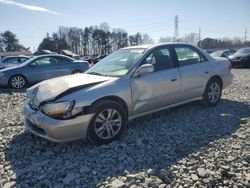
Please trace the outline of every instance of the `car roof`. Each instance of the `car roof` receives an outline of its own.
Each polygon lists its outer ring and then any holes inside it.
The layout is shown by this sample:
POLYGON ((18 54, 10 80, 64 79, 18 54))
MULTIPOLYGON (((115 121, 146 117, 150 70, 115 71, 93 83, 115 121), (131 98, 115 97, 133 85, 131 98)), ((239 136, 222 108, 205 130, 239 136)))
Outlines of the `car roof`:
POLYGON ((162 46, 169 45, 184 45, 193 46, 195 45, 185 43, 177 42, 170 42, 166 43, 162 43, 152 44, 143 45, 133 46, 122 48, 122 50, 127 49, 149 49, 162 46))
POLYGON ((33 56, 37 58, 40 57, 66 57, 66 58, 74 60, 74 59, 68 56, 59 54, 43 54, 45 55, 41 55, 33 56))

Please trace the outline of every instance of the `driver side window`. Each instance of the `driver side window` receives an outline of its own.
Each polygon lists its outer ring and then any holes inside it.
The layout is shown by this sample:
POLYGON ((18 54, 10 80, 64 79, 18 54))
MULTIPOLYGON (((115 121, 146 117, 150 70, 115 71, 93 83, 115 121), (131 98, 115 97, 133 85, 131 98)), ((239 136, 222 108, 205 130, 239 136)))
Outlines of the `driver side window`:
POLYGON ((174 67, 174 62, 171 54, 169 48, 165 47, 163 48, 159 48, 152 51, 153 52, 149 54, 144 61, 143 64, 152 64, 154 67, 154 72, 170 69, 174 67))

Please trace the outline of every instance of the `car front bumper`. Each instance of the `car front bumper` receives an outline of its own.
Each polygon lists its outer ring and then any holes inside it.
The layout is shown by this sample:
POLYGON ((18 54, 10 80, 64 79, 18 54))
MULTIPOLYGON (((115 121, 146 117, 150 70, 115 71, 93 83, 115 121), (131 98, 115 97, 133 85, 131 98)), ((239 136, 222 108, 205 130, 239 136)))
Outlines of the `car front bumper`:
POLYGON ((0 86, 7 86, 8 84, 8 79, 5 77, 0 77, 0 86))
POLYGON ((24 112, 25 116, 24 120, 24 124, 26 128, 36 135, 51 141, 58 142, 65 142, 82 139, 86 141, 87 132, 89 124, 94 114, 90 114, 79 116, 73 119, 65 120, 57 120, 49 117, 40 111, 36 109, 32 108, 28 101, 25 103, 24 112))

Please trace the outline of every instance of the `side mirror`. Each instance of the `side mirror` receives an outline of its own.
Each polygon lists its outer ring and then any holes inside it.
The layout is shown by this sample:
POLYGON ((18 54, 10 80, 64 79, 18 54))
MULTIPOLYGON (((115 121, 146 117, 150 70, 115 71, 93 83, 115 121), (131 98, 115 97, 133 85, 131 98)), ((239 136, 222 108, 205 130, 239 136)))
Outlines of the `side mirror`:
POLYGON ((141 66, 137 69, 137 70, 135 74, 135 76, 139 76, 149 73, 154 72, 154 66, 151 64, 145 64, 141 66))

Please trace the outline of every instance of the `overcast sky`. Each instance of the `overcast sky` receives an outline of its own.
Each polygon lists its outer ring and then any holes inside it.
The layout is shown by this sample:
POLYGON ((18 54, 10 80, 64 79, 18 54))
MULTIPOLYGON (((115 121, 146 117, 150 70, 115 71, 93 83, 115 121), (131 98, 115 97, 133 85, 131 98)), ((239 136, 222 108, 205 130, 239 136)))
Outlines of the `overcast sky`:
POLYGON ((175 15, 179 15, 179 35, 182 36, 191 32, 198 32, 200 26, 202 38, 209 37, 217 38, 228 37, 232 38, 236 36, 243 38, 246 27, 248 30, 248 41, 250 38, 250 0, 170 0, 78 0, 0 0, 0 32, 7 30, 14 32, 20 40, 26 47, 30 46, 32 50, 37 47, 47 32, 51 33, 58 30, 58 26, 74 26, 84 28, 85 26, 98 25, 103 22, 107 22, 111 28, 124 28, 129 34, 133 34, 137 32, 148 33, 156 42, 162 36, 173 36, 174 32, 174 19, 175 15))

